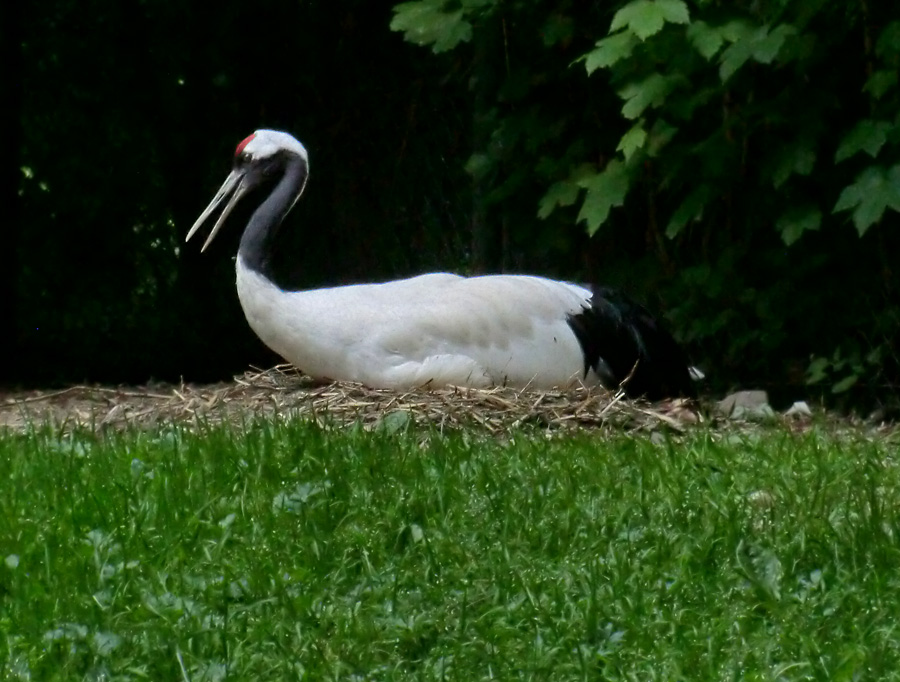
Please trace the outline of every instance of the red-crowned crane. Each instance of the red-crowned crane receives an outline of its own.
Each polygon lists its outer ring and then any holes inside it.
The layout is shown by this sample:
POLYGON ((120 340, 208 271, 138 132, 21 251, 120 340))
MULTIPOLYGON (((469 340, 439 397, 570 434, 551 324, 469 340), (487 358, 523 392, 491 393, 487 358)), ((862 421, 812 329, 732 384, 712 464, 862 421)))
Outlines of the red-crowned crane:
POLYGON ((257 205, 241 237, 236 262, 236 289, 249 325, 267 346, 313 378, 359 382, 371 387, 402 388, 449 385, 484 387, 497 385, 543 388, 601 384, 615 390, 623 381, 627 395, 654 398, 694 395, 693 375, 683 351, 659 322, 637 303, 609 288, 591 288, 535 276, 507 275, 464 277, 446 273, 427 274, 397 281, 300 291, 286 290, 275 283, 270 258, 278 229, 304 190, 310 169, 305 147, 288 133, 260 129, 238 144, 231 173, 186 236, 189 240, 216 210, 222 210, 203 247, 205 251, 237 203, 245 197, 257 205))

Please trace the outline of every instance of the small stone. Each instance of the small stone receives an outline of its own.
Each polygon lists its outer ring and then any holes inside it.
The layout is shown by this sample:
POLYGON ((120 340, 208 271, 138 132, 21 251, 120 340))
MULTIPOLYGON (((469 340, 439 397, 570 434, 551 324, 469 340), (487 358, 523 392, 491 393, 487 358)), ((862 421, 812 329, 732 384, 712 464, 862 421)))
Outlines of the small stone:
POLYGON ((789 417, 811 417, 812 413, 811 409, 805 401, 795 401, 792 405, 784 414, 789 417))
POLYGON ((774 415, 774 411, 769 404, 767 392, 763 390, 745 390, 731 394, 717 403, 717 411, 726 416, 733 418, 767 418, 774 415))

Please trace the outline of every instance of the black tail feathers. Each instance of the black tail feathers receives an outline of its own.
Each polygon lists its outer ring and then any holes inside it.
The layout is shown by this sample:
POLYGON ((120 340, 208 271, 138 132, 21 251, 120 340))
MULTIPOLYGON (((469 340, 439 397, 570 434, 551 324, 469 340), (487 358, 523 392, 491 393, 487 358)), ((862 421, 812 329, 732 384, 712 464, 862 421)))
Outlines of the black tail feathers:
POLYGON ((645 308, 622 293, 607 287, 592 287, 593 296, 588 307, 578 314, 569 316, 568 322, 579 342, 585 357, 585 377, 591 368, 598 374, 606 387, 613 389, 625 382, 623 388, 629 397, 644 397, 650 400, 657 400, 668 397, 696 397, 696 391, 686 355, 668 331, 645 308))

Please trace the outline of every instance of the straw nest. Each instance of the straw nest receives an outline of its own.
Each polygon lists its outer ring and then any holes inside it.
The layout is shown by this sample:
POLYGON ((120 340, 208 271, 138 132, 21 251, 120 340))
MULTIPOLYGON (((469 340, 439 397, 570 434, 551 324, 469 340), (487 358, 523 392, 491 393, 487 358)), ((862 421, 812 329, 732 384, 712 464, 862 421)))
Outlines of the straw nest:
POLYGON ((453 388, 400 391, 372 389, 353 383, 317 384, 286 364, 265 371, 251 370, 230 383, 206 385, 159 384, 137 387, 72 386, 63 390, 0 393, 0 428, 24 429, 30 425, 49 423, 59 427, 99 429, 131 426, 146 428, 169 423, 245 423, 249 418, 268 417, 306 418, 325 424, 360 424, 366 428, 386 428, 394 430, 411 422, 443 429, 476 426, 497 434, 528 425, 545 429, 672 429, 680 431, 702 419, 690 401, 676 400, 653 404, 625 399, 624 393, 584 388, 565 391, 453 388))

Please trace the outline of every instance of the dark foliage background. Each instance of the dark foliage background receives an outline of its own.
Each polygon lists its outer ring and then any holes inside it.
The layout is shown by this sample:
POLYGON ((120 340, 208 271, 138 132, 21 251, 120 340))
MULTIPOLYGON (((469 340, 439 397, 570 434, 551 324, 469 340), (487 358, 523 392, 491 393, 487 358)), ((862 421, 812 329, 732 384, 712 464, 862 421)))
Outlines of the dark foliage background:
POLYGON ((274 361, 245 325, 232 284, 237 230, 225 232, 205 255, 182 238, 225 175, 235 143, 259 127, 293 132, 310 150, 312 179, 283 236, 280 268, 302 286, 369 281, 432 270, 529 272, 619 285, 665 315, 718 391, 737 385, 763 386, 798 397, 816 389, 843 401, 864 402, 896 390, 900 284, 898 278, 900 6, 814 1, 721 3, 655 0, 603 3, 421 0, 407 3, 261 0, 255 3, 137 2, 51 0, 41 5, 5 3, 2 8, 5 146, 2 167, 6 262, 0 275, 0 311, 11 352, 0 381, 31 384, 81 381, 212 380, 274 361))
POLYGON ((453 62, 434 62, 389 30, 389 3, 310 3, 275 1, 224 4, 212 13, 205 4, 152 1, 139 3, 67 2, 20 6, 21 80, 24 86, 15 121, 21 132, 13 137, 3 164, 19 189, 17 214, 6 223, 9 275, 3 299, 16 301, 16 314, 6 316, 17 346, 16 361, 4 368, 5 378, 24 381, 141 381, 154 378, 197 380, 228 377, 251 362, 267 364, 274 360, 246 327, 234 292, 232 259, 239 235, 233 230, 201 258, 198 244, 183 245, 184 235, 228 171, 235 144, 257 127, 292 130, 310 149, 312 175, 308 191, 285 233, 283 266, 302 285, 359 281, 460 265, 465 253, 468 181, 460 163, 469 154, 465 90, 440 73, 457 68, 453 62))

